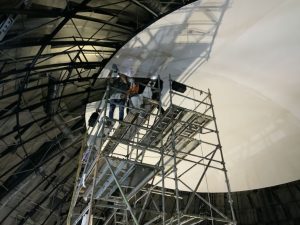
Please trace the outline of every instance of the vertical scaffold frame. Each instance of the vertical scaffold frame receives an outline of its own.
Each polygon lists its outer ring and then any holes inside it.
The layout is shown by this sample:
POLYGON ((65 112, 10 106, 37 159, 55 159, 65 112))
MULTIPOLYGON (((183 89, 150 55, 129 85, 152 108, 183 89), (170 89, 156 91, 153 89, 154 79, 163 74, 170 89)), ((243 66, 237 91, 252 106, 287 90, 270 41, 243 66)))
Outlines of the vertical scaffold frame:
POLYGON ((151 82, 144 87, 160 94, 158 101, 143 97, 143 108, 126 107, 129 111, 123 121, 107 118, 107 110, 109 103, 109 92, 113 87, 108 86, 103 98, 98 107, 98 119, 95 127, 89 127, 86 142, 82 148, 82 158, 79 163, 76 181, 67 221, 67 225, 122 224, 148 225, 152 224, 173 225, 185 225, 200 224, 205 221, 214 224, 236 224, 233 208, 229 181, 226 168, 210 91, 203 91, 190 86, 173 81, 170 76, 169 83, 170 91, 164 102, 169 106, 166 110, 162 109, 161 90, 159 78, 155 87, 151 82), (208 188, 209 174, 212 171, 223 173, 228 195, 229 213, 217 208, 211 201, 208 188), (195 198, 199 204, 197 208, 190 207, 195 204, 195 198), (175 89, 176 84, 184 89, 175 89), (192 175, 194 183, 189 179, 192 175), (190 192, 189 196, 184 192, 190 192))

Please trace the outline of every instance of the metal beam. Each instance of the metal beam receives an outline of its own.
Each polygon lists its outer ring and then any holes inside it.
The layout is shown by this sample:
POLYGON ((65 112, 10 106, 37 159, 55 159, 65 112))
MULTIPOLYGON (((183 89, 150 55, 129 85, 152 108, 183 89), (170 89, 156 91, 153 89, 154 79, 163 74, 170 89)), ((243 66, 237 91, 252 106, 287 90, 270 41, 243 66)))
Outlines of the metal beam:
MULTIPOLYGON (((72 79, 70 79, 60 80, 54 83, 59 85, 63 84, 64 85, 73 84, 76 82, 80 83, 81 82, 90 82, 95 78, 92 76, 90 77, 80 77, 72 79)), ((48 87, 48 86, 47 82, 46 84, 43 84, 30 87, 25 90, 24 91, 24 92, 28 92, 48 87)), ((0 100, 3 99, 11 97, 18 94, 18 90, 14 91, 16 92, 12 92, 5 95, 0 96, 0 100)), ((68 67, 65 67, 61 70, 67 70, 68 67)), ((11 106, 15 106, 16 103, 13 103, 15 104, 11 106)), ((0 110, 0 115, 2 114, 0 110)), ((1 81, 0 83, 1 85, 1 81)))
POLYGON ((131 0, 131 2, 132 2, 145 10, 151 14, 155 17, 158 17, 159 15, 151 9, 137 0, 131 0))
MULTIPOLYGON (((12 113, 2 116, 0 119, 1 120, 5 118, 7 118, 16 114, 17 113, 28 110, 32 110, 37 108, 43 106, 44 103, 46 103, 46 100, 39 102, 32 105, 27 106, 23 108, 15 109, 12 113)), ((83 90, 83 91, 76 92, 69 94, 54 98, 49 101, 54 101, 59 99, 66 98, 73 96, 85 94, 87 94, 87 90, 83 90)), ((105 92, 105 88, 100 88, 96 89, 89 89, 90 92, 101 91, 105 92)), ((82 103, 83 102, 80 102, 80 106, 82 103)), ((101 96, 98 97, 101 98, 101 96)), ((87 101, 86 103, 88 103, 87 101)))
MULTIPOLYGON (((57 151, 62 148, 69 148, 76 139, 72 140, 67 140, 65 135, 63 133, 59 134, 55 140, 46 142, 42 144, 40 148, 28 157, 26 158, 22 164, 16 171, 17 172, 19 171, 23 173, 18 173, 9 177, 6 181, 3 182, 3 186, 0 186, 0 200, 4 198, 14 187, 23 181, 37 169, 36 165, 38 165, 41 159, 46 159, 52 155, 57 151)), ((71 129, 74 130, 77 128, 77 124, 74 124, 71 129)))
POLYGON ((63 63, 49 64, 31 67, 27 67, 20 69, 15 69, 3 72, 2 71, 1 77, 2 79, 10 75, 12 75, 26 72, 40 70, 52 68, 58 68, 62 67, 62 70, 77 68, 92 69, 94 69, 98 67, 102 67, 104 66, 102 62, 96 61, 92 62, 71 62, 63 63))
MULTIPOLYGON (((23 125, 20 127, 18 128, 22 129, 22 133, 24 133, 27 129, 33 125, 38 122, 43 121, 50 118, 47 116, 43 117, 39 118, 32 121, 23 125)), ((16 127, 12 127, 12 128, 13 129, 8 132, 4 134, 2 134, 0 135, 0 139, 2 139, 16 132, 17 132, 17 128, 16 127)), ((2 156, 2 151, 0 154, 0 159, 2 156)))
POLYGON ((52 208, 50 212, 43 222, 42 221, 41 225, 44 225, 48 220, 53 213, 60 207, 61 207, 61 203, 63 202, 67 202, 65 201, 69 202, 68 199, 69 198, 72 196, 72 188, 71 191, 67 192, 62 199, 61 202, 56 202, 54 208, 52 208))
MULTIPOLYGON (((44 165, 46 164, 54 158, 58 156, 59 154, 64 153, 66 149, 61 152, 58 152, 56 153, 44 160, 39 162, 36 166, 37 167, 42 166, 40 165, 44 165)), ((10 172, 12 171, 10 170, 14 170, 17 167, 21 165, 26 159, 25 159, 21 161, 5 171, 2 175, 1 173, 0 179, 1 178, 5 176, 10 172)), ((79 142, 82 140, 77 141, 79 142)), ((74 144, 76 144, 75 142, 74 144)), ((34 154, 33 152, 32 154, 34 154)))
MULTIPOLYGON (((36 189, 40 187, 46 181, 56 173, 58 172, 71 162, 73 161, 73 159, 77 156, 79 149, 72 157, 65 162, 58 168, 54 170, 49 174, 45 177, 44 176, 41 182, 40 182, 36 185, 25 195, 22 198, 15 206, 11 208, 11 210, 7 213, 5 217, 4 216, 0 222, 0 224, 3 224, 7 218, 11 215, 11 213, 15 211, 24 201, 25 200, 32 194, 36 191, 36 189)), ((62 152, 58 154, 58 155, 62 154, 62 152)))
POLYGON ((50 192, 43 198, 39 201, 38 205, 37 205, 29 211, 25 213, 25 214, 22 219, 18 224, 18 225, 22 225, 25 224, 28 219, 33 216, 39 207, 41 205, 48 199, 55 190, 63 184, 67 182, 73 176, 76 171, 76 166, 72 171, 65 176, 59 183, 54 186, 50 192))
POLYGON ((91 21, 104 24, 106 25, 110 25, 111 26, 116 27, 123 30, 129 31, 129 33, 132 33, 134 30, 134 28, 126 26, 121 25, 114 23, 104 20, 91 17, 84 16, 80 15, 77 15, 73 16, 73 18, 78 19, 89 21, 91 21))
POLYGON ((52 47, 60 47, 79 46, 83 45, 88 46, 92 46, 103 47, 112 48, 116 49, 122 46, 124 42, 122 41, 115 40, 99 41, 87 41, 83 40, 77 41, 63 41, 65 40, 59 41, 49 41, 45 44, 43 38, 34 38, 36 39, 24 40, 17 42, 2 44, 0 44, 0 50, 3 50, 17 48, 23 48, 28 47, 39 46, 44 45, 45 47, 50 45, 52 47))
MULTIPOLYGON (((76 14, 78 9, 79 8, 89 3, 92 0, 84 0, 77 6, 79 7, 72 8, 72 10, 67 12, 65 16, 65 17, 51 33, 52 34, 48 35, 42 39, 41 45, 36 55, 32 61, 28 66, 30 69, 34 67, 38 60, 49 43, 57 34, 64 26, 69 20, 71 16, 76 14)), ((31 70, 28 70, 23 80, 19 89, 18 101, 17 106, 17 111, 15 115, 16 119, 16 123, 18 128, 18 133, 20 132, 19 128, 20 124, 20 118, 19 111, 21 108, 21 104, 23 92, 26 88, 30 74, 31 70)), ((19 136, 19 142, 21 145, 25 153, 26 153, 26 149, 24 145, 21 136, 19 136)))
POLYGON ((132 208, 129 203, 126 196, 125 195, 119 182, 110 164, 109 159, 105 156, 104 158, 112 175, 114 180, 115 180, 115 182, 118 187, 124 201, 131 215, 133 220, 136 225, 139 225, 139 223, 136 218, 134 213, 133 212, 132 208))
MULTIPOLYGON (((71 50, 67 51, 57 52, 42 54, 40 57, 40 59, 45 58, 52 58, 56 56, 63 55, 71 54, 79 52, 78 51, 78 49, 74 50, 71 50)), ((36 55, 30 55, 32 56, 27 56, 16 58, 14 59, 19 62, 23 62, 32 60, 35 56, 36 55)), ((5 64, 7 65, 12 64, 16 64, 14 63, 16 62, 9 58, 3 58, 5 59, 0 59, 0 63, 3 62, 7 63, 5 64)), ((100 51, 94 50, 82 49, 82 52, 87 53, 85 54, 90 53, 95 54, 99 52, 100 51)), ((111 50, 101 50, 101 53, 112 53, 115 51, 111 50)), ((76 46, 72 47, 75 48, 76 46)), ((39 64, 40 62, 36 63, 39 64)))
MULTIPOLYGON (((30 9, 20 8, 0 8, 0 14, 4 15, 11 14, 25 15, 33 17, 46 18, 63 17, 65 16, 65 12, 63 9, 54 7, 45 6, 37 4, 32 4, 30 9)), ((117 16, 120 14, 126 16, 128 16, 128 19, 135 20, 133 14, 129 15, 123 12, 122 10, 106 8, 92 7, 86 5, 81 7, 76 11, 79 12, 92 12, 98 14, 112 16, 117 16)), ((78 6, 80 4, 73 2, 69 2, 69 6, 70 5, 74 7, 78 6)))

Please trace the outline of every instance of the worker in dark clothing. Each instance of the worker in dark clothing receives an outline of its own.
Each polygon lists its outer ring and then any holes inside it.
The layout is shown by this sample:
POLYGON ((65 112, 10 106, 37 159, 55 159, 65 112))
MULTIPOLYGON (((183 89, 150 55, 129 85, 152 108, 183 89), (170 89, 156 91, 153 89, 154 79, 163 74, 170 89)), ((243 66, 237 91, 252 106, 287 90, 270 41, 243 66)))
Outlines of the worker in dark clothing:
POLYGON ((127 93, 129 89, 129 83, 126 75, 124 74, 118 73, 119 77, 115 79, 111 79, 111 90, 110 101, 109 118, 112 119, 113 119, 114 112, 117 105, 118 105, 119 109, 119 121, 123 121, 124 117, 124 109, 127 98, 127 93))

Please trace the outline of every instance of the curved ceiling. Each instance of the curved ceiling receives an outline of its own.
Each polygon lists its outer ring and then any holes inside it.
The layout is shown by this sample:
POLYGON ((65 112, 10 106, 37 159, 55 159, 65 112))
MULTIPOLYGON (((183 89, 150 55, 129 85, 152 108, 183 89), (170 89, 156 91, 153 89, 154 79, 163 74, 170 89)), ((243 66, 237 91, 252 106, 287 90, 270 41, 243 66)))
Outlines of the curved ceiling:
MULTIPOLYGON (((0 46, 0 133, 1 181, 0 192, 1 206, 0 224, 16 224, 37 223, 44 224, 64 222, 72 190, 78 153, 81 146, 84 130, 84 116, 85 104, 98 99, 103 90, 103 85, 97 78, 102 69, 113 55, 133 36, 148 25, 176 9, 192 1, 116 1, 77 0, 75 1, 3 0, 0 6, 0 15, 1 27, 7 22, 7 32, 1 33, 0 46)), ((138 75, 149 76, 158 73, 167 77, 169 73, 178 79, 194 85, 198 82, 200 88, 211 88, 216 108, 227 165, 234 190, 242 190, 272 185, 299 179, 299 116, 298 92, 299 80, 299 66, 297 62, 299 58, 299 4, 296 0, 284 1, 275 0, 251 1, 231 1, 219 28, 225 7, 203 7, 210 1, 201 1, 165 18, 140 34, 129 42, 116 56, 114 61, 132 63, 129 56, 136 62, 132 69, 138 75), (128 60, 121 60, 125 55, 128 60)), ((222 5, 227 1, 213 1, 222 5)))
MULTIPOLYGON (((298 28, 300 24, 300 3, 296 0, 283 1, 278 0, 228 1, 224 0, 195 2, 161 19, 141 32, 119 50, 107 66, 113 63, 118 63, 121 69, 129 71, 130 76, 149 77, 159 74, 166 81, 170 73, 173 78, 202 89, 210 88, 212 92, 227 166, 233 191, 237 191, 261 188, 298 180, 300 176, 299 152, 300 140, 300 109, 299 100, 300 68, 299 64, 300 52, 300 33, 298 28)), ((207 178, 209 190, 214 192, 225 191, 224 179, 222 174, 210 173, 207 178)), ((206 190, 205 186, 198 190, 206 190)))
POLYGON ((138 32, 156 20, 192 1, 164 1, 132 0, 128 1, 110 0, 76 0, 72 1, 50 0, 2 0, 0 6, 0 137, 0 171, 0 197, 1 205, 0 224, 45 224, 64 223, 73 188, 77 164, 77 158, 85 132, 84 121, 85 104, 99 99, 105 87, 105 83, 97 80, 98 75, 111 56, 132 37, 138 32))

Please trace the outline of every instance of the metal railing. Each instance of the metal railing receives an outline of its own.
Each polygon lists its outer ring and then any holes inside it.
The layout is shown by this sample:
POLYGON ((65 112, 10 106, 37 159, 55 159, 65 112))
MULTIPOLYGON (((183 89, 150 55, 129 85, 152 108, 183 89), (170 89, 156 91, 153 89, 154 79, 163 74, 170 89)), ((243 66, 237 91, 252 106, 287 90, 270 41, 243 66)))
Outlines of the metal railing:
MULTIPOLYGON (((151 101, 144 101, 149 106, 143 109, 125 106, 129 111, 123 121, 112 120, 107 117, 107 108, 109 104, 109 94, 110 88, 109 85, 99 107, 99 117, 95 126, 88 129, 87 142, 85 149, 84 160, 80 162, 81 169, 76 183, 68 218, 68 225, 75 224, 89 225, 100 219, 102 224, 178 224, 197 224, 203 221, 216 221, 226 224, 236 224, 233 209, 229 183, 213 106, 210 91, 202 91, 186 85, 187 92, 183 93, 170 89, 169 94, 170 105, 163 113, 161 99, 155 104, 151 101), (217 170, 224 173, 228 194, 231 214, 227 215, 213 205, 211 201, 198 194, 200 184, 204 182, 208 170, 217 170), (202 202, 206 207, 206 211, 198 215, 191 214, 191 205, 195 198, 202 202), (184 178, 195 168, 201 168, 196 181, 193 185, 188 185, 184 178), (181 194, 182 190, 191 191, 188 201, 184 204, 181 194), (169 210, 166 201, 175 198, 175 212, 169 210), (107 121, 114 122, 114 126, 107 129, 107 121), (168 189, 174 189, 174 195, 168 189), (183 162, 187 165, 182 169, 183 162)), ((173 82, 170 78, 170 88, 173 82)))

